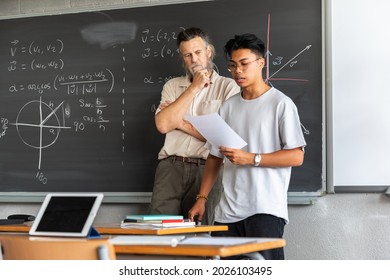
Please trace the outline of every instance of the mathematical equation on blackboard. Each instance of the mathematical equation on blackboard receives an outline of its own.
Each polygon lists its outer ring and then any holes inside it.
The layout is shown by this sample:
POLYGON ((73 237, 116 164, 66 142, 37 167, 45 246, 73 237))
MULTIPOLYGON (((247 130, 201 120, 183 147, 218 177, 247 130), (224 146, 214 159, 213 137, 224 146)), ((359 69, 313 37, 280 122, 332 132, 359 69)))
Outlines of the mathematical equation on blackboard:
MULTIPOLYGON (((62 130, 73 130, 76 134, 95 127, 103 133, 111 120, 105 116, 105 112, 109 106, 101 96, 107 95, 113 91, 115 80, 113 72, 108 68, 102 68, 95 71, 87 71, 80 73, 63 74, 61 70, 66 70, 67 65, 64 53, 66 46, 61 39, 56 38, 47 43, 33 41, 25 42, 14 40, 10 42, 9 55, 10 59, 7 69, 15 77, 14 81, 9 79, 8 91, 13 97, 26 93, 32 93, 39 94, 39 99, 32 96, 31 101, 21 104, 14 121, 10 121, 10 117, 1 117, 1 124, 0 137, 5 137, 11 126, 15 128, 22 143, 39 151, 38 170, 42 167, 43 150, 55 144, 62 130), (34 81, 24 77, 23 82, 19 82, 18 75, 29 77, 28 72, 40 72, 37 79, 41 81, 34 81), (72 117, 72 106, 78 106, 78 112, 82 112, 80 116, 73 116, 71 125, 66 122, 72 117), (66 96, 84 96, 76 100, 77 104, 71 103, 66 96), (39 135, 39 137, 31 137, 31 133, 34 129, 38 132, 32 135, 39 135), (64 96, 62 101, 57 101, 58 96, 64 96), (58 73, 53 77, 53 73, 58 73)), ((46 183, 48 179, 46 178, 40 182, 46 183)), ((42 173, 37 177, 42 178, 42 173)))
MULTIPOLYGON (((73 65, 74 61, 69 55, 69 50, 73 46, 69 46, 60 38, 54 38, 49 41, 27 40, 13 40, 9 42, 7 72, 11 74, 6 86, 11 98, 31 94, 30 100, 20 104, 15 116, 0 117, 0 140, 6 136, 14 128, 23 144, 38 151, 36 180, 43 184, 47 184, 51 180, 44 172, 44 150, 55 145, 64 130, 78 134, 87 132, 92 129, 105 133, 113 121, 113 114, 106 115, 106 111, 114 108, 119 110, 120 120, 122 131, 118 137, 123 142, 121 150, 125 151, 126 132, 125 127, 126 112, 127 108, 125 107, 127 90, 125 85, 127 73, 128 59, 126 52, 126 45, 122 47, 122 58, 118 57, 118 63, 123 65, 121 72, 116 69, 111 69, 112 65, 106 67, 100 64, 98 69, 75 72, 73 65), (108 96, 119 92, 122 94, 121 99, 122 106, 118 109, 117 105, 111 105, 108 96), (34 138, 30 135, 40 135, 34 138), (30 134, 35 129, 36 133, 30 134), (18 79, 21 75, 24 79, 18 79)), ((136 39, 141 47, 139 55, 141 59, 153 64, 155 59, 171 59, 176 63, 179 52, 176 42, 178 33, 185 28, 179 27, 174 30, 146 28, 140 31, 136 39)), ((165 72, 160 74, 152 74, 146 73, 139 82, 146 85, 163 84, 175 76, 165 72)), ((153 115, 159 103, 154 103, 145 106, 145 113, 153 115)))
POLYGON ((167 57, 172 57, 178 54, 179 52, 178 48, 176 44, 177 36, 180 31, 186 29, 180 26, 179 31, 167 31, 163 29, 159 29, 155 31, 148 28, 142 31, 141 41, 144 46, 144 49, 141 56, 144 59, 156 57, 166 58, 167 57))

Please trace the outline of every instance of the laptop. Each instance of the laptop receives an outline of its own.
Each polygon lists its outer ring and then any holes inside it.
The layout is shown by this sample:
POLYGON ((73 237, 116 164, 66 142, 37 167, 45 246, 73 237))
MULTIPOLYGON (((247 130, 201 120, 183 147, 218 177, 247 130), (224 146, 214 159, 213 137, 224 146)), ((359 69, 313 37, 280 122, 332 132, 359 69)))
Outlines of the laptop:
POLYGON ((101 193, 48 193, 45 198, 38 213, 36 218, 31 227, 29 234, 33 236, 84 237, 88 237, 90 233, 93 229, 92 225, 102 201, 104 195, 101 193))

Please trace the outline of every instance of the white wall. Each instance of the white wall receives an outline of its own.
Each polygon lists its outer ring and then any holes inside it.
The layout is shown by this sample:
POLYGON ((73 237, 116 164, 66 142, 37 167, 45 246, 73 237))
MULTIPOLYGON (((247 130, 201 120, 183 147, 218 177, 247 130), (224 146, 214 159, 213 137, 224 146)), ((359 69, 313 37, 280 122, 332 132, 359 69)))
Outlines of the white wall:
POLYGON ((332 72, 331 76, 333 96, 332 108, 333 114, 332 133, 334 186, 390 186, 390 149, 385 148, 390 142, 390 93, 388 84, 389 76, 390 55, 389 51, 390 39, 389 33, 390 21, 389 13, 390 9, 390 2, 385 0, 375 0, 369 1, 357 0, 344 0, 331 2, 331 37, 332 55, 331 60, 332 72))
MULTIPOLYGON (((290 222, 286 227, 285 237, 287 242, 286 253, 286 258, 295 260, 326 259, 390 259, 390 199, 381 194, 362 194, 331 194, 319 199, 317 204, 308 206, 289 206, 290 216, 290 222)), ((169 1, 141 0, 137 1, 93 0, 86 1, 80 0, 60 1, 38 0, 34 1, 24 0, 17 1, 9 0, 0 2, 0 16, 16 16, 33 13, 52 12, 64 12, 74 9, 86 9, 100 7, 104 8, 115 5, 126 5, 127 7, 160 3, 185 2, 194 2, 192 1, 169 1)), ((327 2, 333 4, 334 9, 341 7, 343 11, 337 10, 336 19, 329 18, 333 21, 332 30, 338 29, 341 22, 339 17, 345 17, 345 21, 353 20, 350 25, 358 24, 363 18, 367 23, 372 19, 378 20, 375 14, 365 13, 365 9, 352 10, 348 8, 357 5, 371 5, 372 1, 354 0, 334 0, 327 2), (363 13, 348 17, 354 12, 363 13), (337 6, 332 2, 338 2, 337 6)), ((108 223, 121 220, 127 213, 141 213, 147 211, 147 204, 104 204, 99 211, 96 223, 108 223)), ((30 203, 26 204, 16 203, 0 203, 0 218, 15 213, 25 213, 36 214, 40 205, 30 203)), ((341 79, 326 92, 336 97, 342 94, 341 89, 346 86, 341 79)), ((370 45, 366 44, 365 34, 362 33, 362 55, 367 54, 369 47, 376 47, 375 40, 370 38, 370 45)), ((373 0, 377 8, 388 11, 388 5, 386 0, 373 0)), ((334 165, 333 144, 328 138, 330 154, 330 166, 334 165)), ((327 85, 331 85, 331 77, 327 77, 327 85)), ((328 53, 337 54, 337 50, 328 53)), ((353 61, 359 61, 359 56, 353 61)), ((382 160, 376 157, 372 160, 382 160)), ((329 56, 328 61, 332 62, 329 56)), ((334 46, 338 46, 336 41, 334 46)))

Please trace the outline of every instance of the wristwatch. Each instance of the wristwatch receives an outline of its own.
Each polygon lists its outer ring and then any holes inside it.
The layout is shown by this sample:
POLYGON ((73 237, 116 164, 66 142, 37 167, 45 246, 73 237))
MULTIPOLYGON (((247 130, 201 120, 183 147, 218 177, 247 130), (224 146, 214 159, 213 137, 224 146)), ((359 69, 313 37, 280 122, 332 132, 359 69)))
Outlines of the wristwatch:
POLYGON ((261 161, 261 155, 259 154, 255 154, 254 161, 254 166, 259 166, 261 161))

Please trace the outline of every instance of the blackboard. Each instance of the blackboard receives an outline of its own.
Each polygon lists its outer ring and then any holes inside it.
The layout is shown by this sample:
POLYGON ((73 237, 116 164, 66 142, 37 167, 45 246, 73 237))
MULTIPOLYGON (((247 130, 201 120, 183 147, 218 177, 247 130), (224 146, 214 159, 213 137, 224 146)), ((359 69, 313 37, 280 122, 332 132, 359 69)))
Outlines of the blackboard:
POLYGON ((157 132, 154 121, 154 112, 159 103, 162 86, 168 79, 183 74, 175 40, 177 35, 183 28, 193 26, 201 27, 209 33, 217 50, 216 69, 222 75, 229 76, 222 51, 224 43, 235 34, 250 32, 262 37, 267 45, 267 68, 264 74, 268 83, 278 88, 292 98, 297 105, 307 143, 305 163, 302 167, 293 169, 290 192, 315 191, 321 190, 323 185, 323 140, 322 67, 322 13, 320 0, 243 0, 237 1, 223 0, 158 6, 105 10, 0 20, 0 192, 28 192, 89 191, 111 193, 152 192, 157 155, 162 146, 164 137, 157 132))

